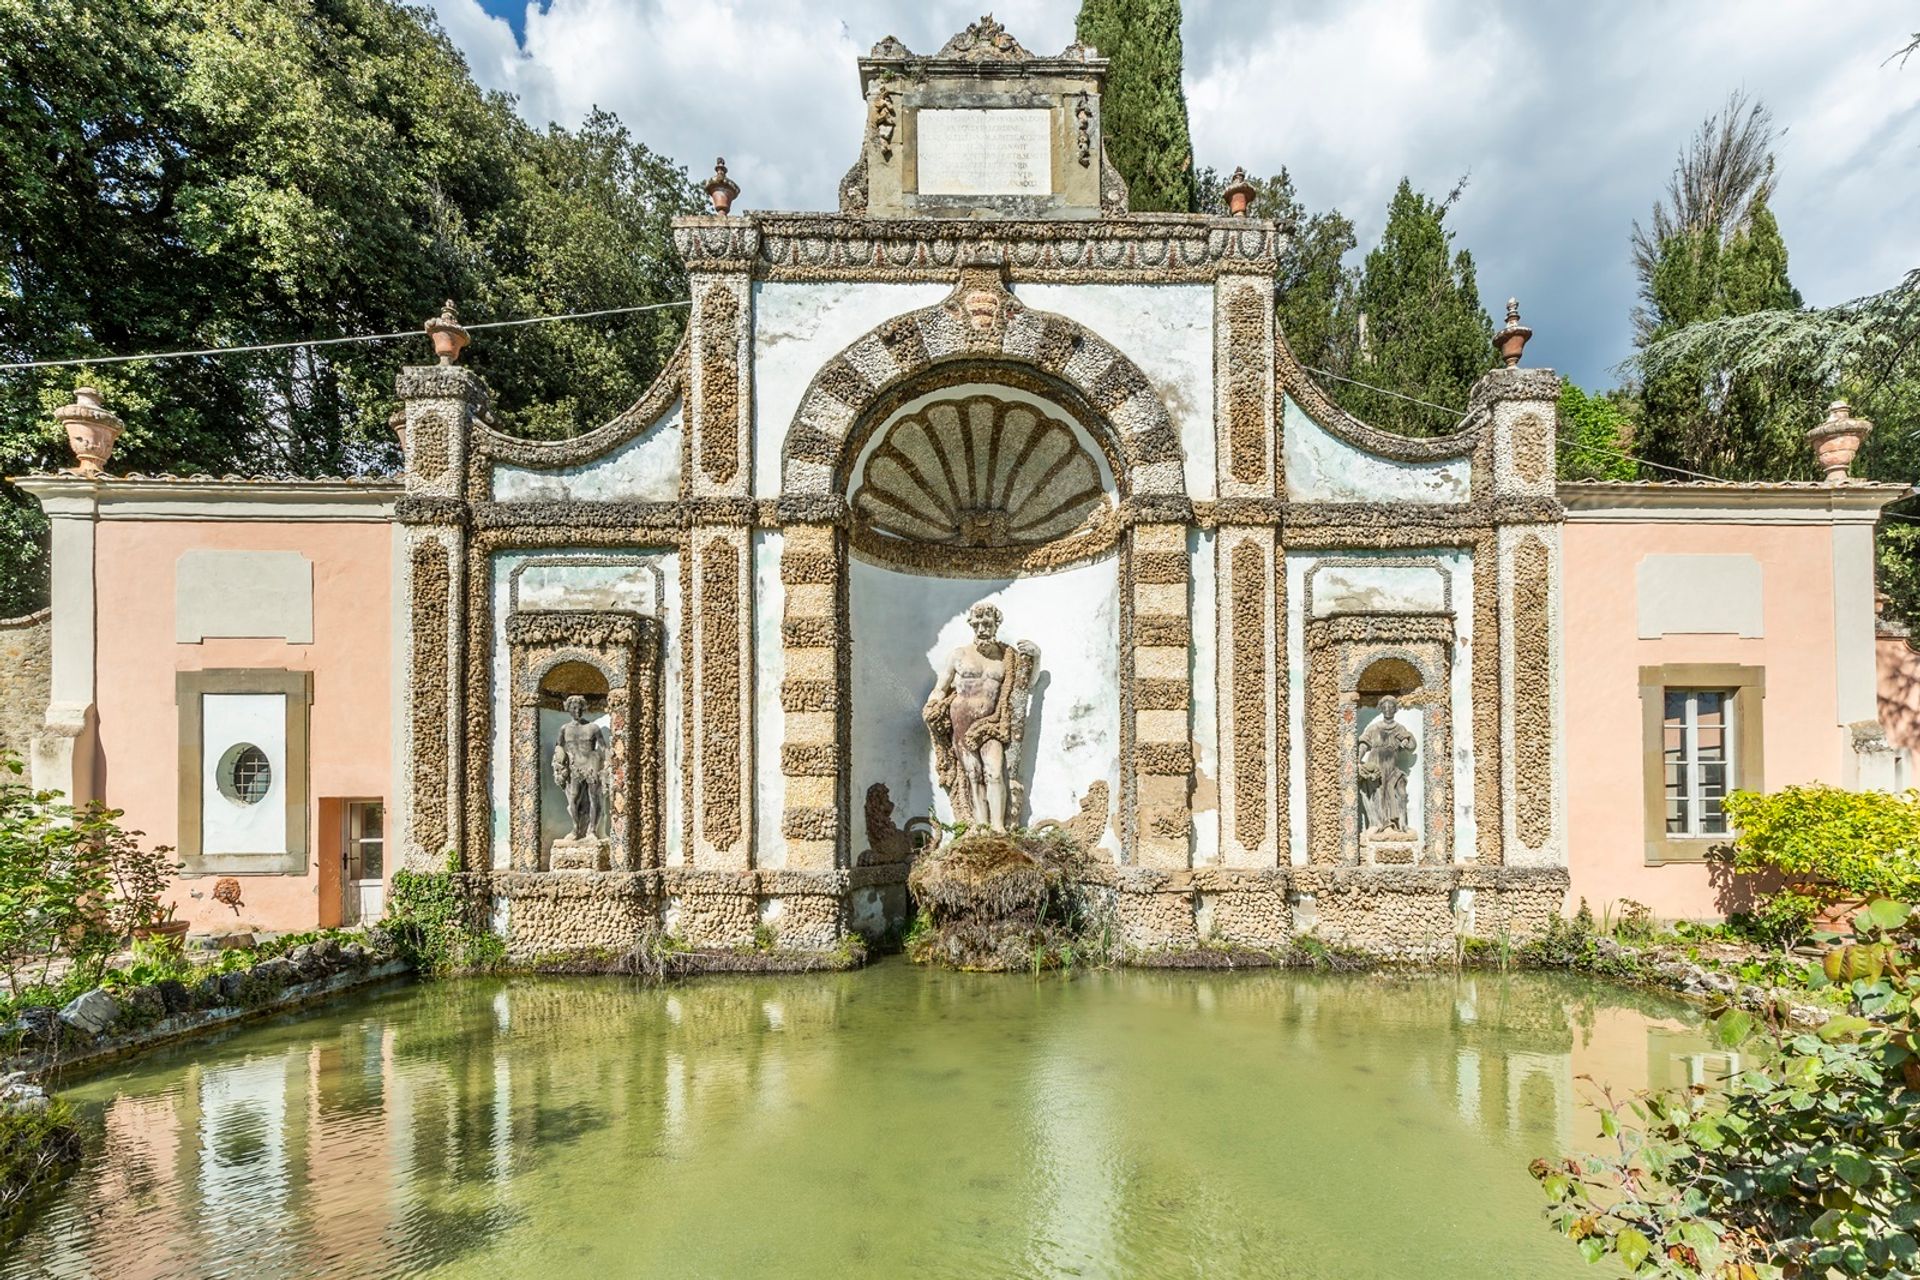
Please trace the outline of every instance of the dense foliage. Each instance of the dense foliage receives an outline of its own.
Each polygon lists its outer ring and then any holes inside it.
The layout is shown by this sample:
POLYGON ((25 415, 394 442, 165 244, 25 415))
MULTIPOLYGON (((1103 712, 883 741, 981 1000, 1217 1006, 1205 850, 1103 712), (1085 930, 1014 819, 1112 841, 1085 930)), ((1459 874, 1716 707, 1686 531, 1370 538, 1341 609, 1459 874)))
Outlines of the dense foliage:
POLYGON ((1197 207, 1194 162, 1182 76, 1181 0, 1082 0, 1076 24, 1077 41, 1094 47, 1111 63, 1101 102, 1102 130, 1107 154, 1129 186, 1130 208, 1136 212, 1191 212, 1197 207))
MULTIPOLYGON (((390 0, 3 0, 0 4, 0 361, 136 353, 411 330, 452 296, 469 322, 669 301, 686 296, 666 220, 698 203, 685 173, 633 141, 611 116, 593 115, 577 130, 530 130, 503 96, 483 93, 426 11, 390 0)), ((114 467, 151 472, 350 474, 392 466, 399 457, 386 427, 396 367, 426 354, 420 339, 150 363, 0 373, 0 475, 64 465, 70 460, 46 411, 71 399, 76 382, 95 382, 127 423, 114 467)), ((550 436, 594 424, 636 399, 678 337, 682 313, 671 311, 487 332, 469 356, 492 385, 502 426, 550 436)), ((0 615, 22 612, 45 598, 44 524, 32 503, 8 488, 0 505, 0 615)))
POLYGON ((1898 795, 1876 792, 1855 792, 1823 784, 1787 786, 1773 793, 1735 792, 1724 802, 1728 821, 1736 830, 1732 866, 1736 872, 1762 875, 1779 886, 1768 891, 1756 916, 1773 936, 1797 937, 1824 906, 1879 897, 1903 898, 1920 894, 1920 790, 1898 795))
POLYGON ((1615 395, 1590 395, 1570 381, 1564 381, 1558 405, 1559 424, 1558 473, 1561 480, 1632 480, 1638 477, 1639 466, 1629 455, 1634 433, 1631 416, 1615 395))
POLYGON ((76 809, 63 803, 59 793, 39 791, 20 781, 23 766, 16 757, 0 753, 0 970, 12 989, 46 981, 54 969, 67 965, 80 980, 96 982, 133 927, 151 923, 159 917, 158 899, 174 869, 166 848, 142 846, 139 833, 118 826, 122 812, 94 805, 76 809))
POLYGON ((0 1242, 5 1242, 39 1196, 79 1162, 83 1147, 72 1107, 63 1101, 53 1100, 34 1107, 0 1105, 0 1242))
POLYGON ((1763 1280, 1768 1277, 1912 1275, 1920 1257, 1920 1057, 1915 1050, 1920 976, 1911 968, 1915 913, 1905 905, 1882 899, 1861 917, 1870 941, 1834 949, 1809 975, 1810 982, 1842 988, 1851 1008, 1814 1031, 1762 1022, 1744 1011, 1727 1010, 1714 1023, 1721 1043, 1738 1054, 1736 1073, 1716 1086, 1606 1100, 1601 1135, 1614 1144, 1604 1155, 1534 1162, 1533 1171, 1550 1197, 1549 1219, 1592 1261, 1611 1259, 1631 1275, 1689 1280, 1763 1280))
POLYGON ((445 872, 396 871, 391 882, 383 926, 392 934, 406 956, 424 973, 436 975, 497 968, 505 961, 504 941, 496 934, 478 925, 470 917, 472 908, 451 867, 445 872))

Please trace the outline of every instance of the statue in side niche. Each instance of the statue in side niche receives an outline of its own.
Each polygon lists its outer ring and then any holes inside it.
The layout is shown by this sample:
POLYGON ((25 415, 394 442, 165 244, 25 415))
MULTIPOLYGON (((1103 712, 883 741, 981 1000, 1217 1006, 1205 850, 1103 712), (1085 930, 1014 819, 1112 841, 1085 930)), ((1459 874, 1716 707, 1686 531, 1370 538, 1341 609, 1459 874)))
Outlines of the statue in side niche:
POLYGON ((570 836, 562 838, 572 843, 598 839, 607 810, 606 777, 610 763, 611 742, 604 728, 587 720, 587 701, 577 694, 566 697, 564 706, 571 720, 560 729, 551 763, 554 781, 565 797, 567 815, 571 823, 570 836))
POLYGON ((1003 616, 997 607, 981 601, 967 612, 975 639, 950 653, 922 714, 931 736, 938 776, 950 797, 956 820, 1002 832, 1017 821, 1025 792, 1018 776, 1032 682, 1040 652, 1030 641, 1010 645, 996 638, 1003 616))
POLYGON ((1378 704, 1379 715, 1359 735, 1357 767, 1363 832, 1409 832, 1407 767, 1418 748, 1413 732, 1397 721, 1398 699, 1388 694, 1378 704))

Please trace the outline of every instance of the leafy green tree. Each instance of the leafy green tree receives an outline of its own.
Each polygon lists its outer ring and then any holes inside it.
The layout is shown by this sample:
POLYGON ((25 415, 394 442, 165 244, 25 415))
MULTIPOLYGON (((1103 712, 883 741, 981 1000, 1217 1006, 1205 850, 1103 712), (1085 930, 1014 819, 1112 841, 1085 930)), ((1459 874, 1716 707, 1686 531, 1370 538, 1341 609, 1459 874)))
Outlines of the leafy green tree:
POLYGON ((1076 23, 1077 40, 1095 47, 1111 64, 1102 99, 1102 129, 1109 158, 1129 185, 1130 208, 1136 212, 1192 212, 1197 206, 1193 152, 1182 79, 1183 55, 1180 0, 1083 0, 1076 23))
POLYGON ((1589 395, 1573 382, 1564 379, 1558 406, 1560 440, 1557 454, 1559 479, 1566 480, 1631 480, 1637 477, 1638 466, 1630 457, 1634 430, 1631 417, 1618 396, 1589 395))
POLYGON ((1406 397, 1448 407, 1466 405, 1472 385, 1494 365, 1493 325, 1480 303, 1472 254, 1453 248, 1452 235, 1442 222, 1459 189, 1440 203, 1416 193, 1404 178, 1392 198, 1381 243, 1368 254, 1343 310, 1342 325, 1352 344, 1348 376, 1372 386, 1338 383, 1328 390, 1347 412, 1386 429, 1412 435, 1439 434, 1457 423, 1431 407, 1411 403, 1406 397))
MULTIPOLYGON (((245 345, 415 328, 451 296, 470 322, 684 297, 666 246, 668 217, 697 203, 687 177, 598 116, 576 133, 529 130, 505 96, 481 92, 455 49, 422 9, 378 0, 0 0, 0 361, 245 345)), ((385 428, 395 367, 425 354, 419 342, 308 346, 250 355, 0 373, 0 473, 64 465, 66 452, 46 412, 88 381, 127 422, 114 467, 152 472, 355 473, 389 468, 399 457, 385 428)), ((493 383, 501 426, 552 434, 611 415, 653 376, 682 319, 669 313, 500 331, 479 337, 470 359, 493 383)), ((0 505, 0 615, 31 607, 44 596, 43 522, 31 503, 9 489, 0 505)))
MULTIPOLYGON (((1299 196, 1287 168, 1274 177, 1251 180, 1257 190, 1249 208, 1249 216, 1276 221, 1289 231, 1288 243, 1279 256, 1276 274, 1277 322, 1295 356, 1306 365, 1322 368, 1344 367, 1350 343, 1343 341, 1342 301, 1351 287, 1351 274, 1343 259, 1357 244, 1353 223, 1336 209, 1311 213, 1299 196)), ((1224 191, 1227 180, 1210 166, 1196 176, 1200 212, 1226 214, 1224 191)))

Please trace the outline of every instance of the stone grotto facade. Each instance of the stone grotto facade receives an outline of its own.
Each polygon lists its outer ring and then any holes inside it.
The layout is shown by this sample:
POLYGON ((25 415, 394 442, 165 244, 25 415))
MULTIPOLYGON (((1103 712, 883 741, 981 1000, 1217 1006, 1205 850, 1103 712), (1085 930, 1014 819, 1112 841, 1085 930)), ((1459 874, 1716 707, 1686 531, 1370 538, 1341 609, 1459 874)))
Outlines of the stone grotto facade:
MULTIPOLYGON (((452 313, 429 324, 444 359, 399 374, 405 468, 399 482, 178 482, 62 476, 25 481, 56 518, 53 723, 77 726, 37 747, 48 774, 104 790, 107 695, 61 679, 62 612, 83 588, 60 567, 113 518, 226 528, 219 552, 171 542, 173 668, 297 666, 308 682, 178 683, 171 700, 239 696, 309 700, 313 719, 260 753, 307 780, 290 817, 322 923, 351 874, 326 868, 355 793, 383 801, 382 870, 453 866, 517 954, 626 945, 655 928, 700 947, 830 948, 903 921, 907 865, 936 819, 1061 825, 1097 853, 1093 875, 1131 946, 1282 945, 1300 931, 1398 956, 1450 952, 1456 933, 1529 935, 1568 901, 1577 646, 1624 645, 1659 670, 1657 614, 1747 553, 1713 546, 1712 526, 1761 520, 1826 540, 1782 546, 1779 563, 1824 565, 1831 618, 1812 663, 1826 693, 1819 761, 1783 771, 1861 778, 1844 726, 1872 719, 1871 522, 1888 486, 1732 486, 1703 498, 1682 487, 1557 484, 1557 376, 1517 364, 1527 333, 1511 315, 1504 350, 1452 432, 1409 440, 1353 420, 1324 396, 1275 328, 1275 264, 1288 229, 1243 216, 1134 214, 1102 143, 1103 60, 1086 47, 1038 58, 986 20, 924 57, 887 39, 859 64, 869 123, 834 213, 735 213, 724 168, 711 186, 718 212, 674 224, 692 289, 687 331, 660 378, 615 420, 564 442, 510 438, 488 424, 488 387, 457 361, 465 337, 452 313), (1569 636, 1569 581, 1612 573, 1606 549, 1570 568, 1570 531, 1584 518, 1651 532, 1638 560, 1686 561, 1651 605, 1619 599, 1607 633, 1569 636), (172 568, 198 553, 249 577, 283 572, 296 617, 232 620, 172 568), (317 605, 332 567, 366 585, 363 607, 317 605), (314 613, 339 608, 338 654, 319 653, 314 613), (320 547, 309 534, 334 527, 372 530, 359 544, 320 547), (352 782, 318 776, 358 749, 371 761, 352 782), (1856 661, 1866 662, 1866 711, 1844 705, 1856 661), (324 724, 325 697, 362 701, 324 724)), ((167 831, 250 794, 219 734, 196 727, 167 831)), ((1615 856, 1640 869, 1641 689, 1624 730, 1588 751, 1629 817, 1615 856)), ((1756 631, 1708 620, 1671 629, 1745 643, 1756 631)), ((1718 669, 1699 677, 1715 689, 1750 689, 1718 669)), ((233 875, 235 849, 204 864, 233 875)))

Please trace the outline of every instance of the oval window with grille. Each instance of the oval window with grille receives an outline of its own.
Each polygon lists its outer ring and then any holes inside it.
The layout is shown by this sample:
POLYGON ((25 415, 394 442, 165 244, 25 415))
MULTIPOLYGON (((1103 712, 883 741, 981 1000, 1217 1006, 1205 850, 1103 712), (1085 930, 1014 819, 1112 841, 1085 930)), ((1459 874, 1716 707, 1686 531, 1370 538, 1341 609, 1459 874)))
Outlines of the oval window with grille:
POLYGON ((265 752, 252 743, 238 743, 229 748, 222 756, 216 771, 218 785, 222 795, 233 802, 245 806, 257 804, 267 796, 272 786, 272 772, 270 762, 265 752))

